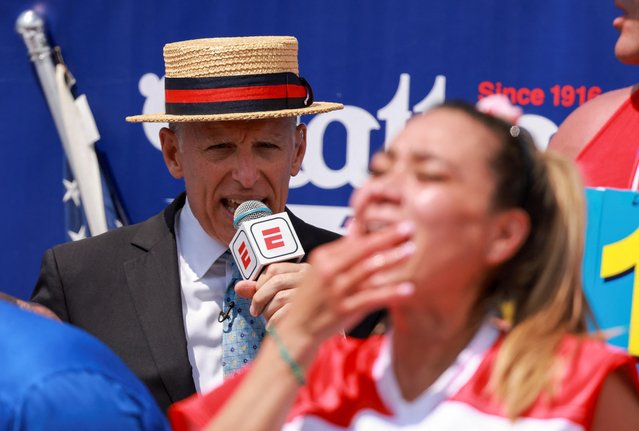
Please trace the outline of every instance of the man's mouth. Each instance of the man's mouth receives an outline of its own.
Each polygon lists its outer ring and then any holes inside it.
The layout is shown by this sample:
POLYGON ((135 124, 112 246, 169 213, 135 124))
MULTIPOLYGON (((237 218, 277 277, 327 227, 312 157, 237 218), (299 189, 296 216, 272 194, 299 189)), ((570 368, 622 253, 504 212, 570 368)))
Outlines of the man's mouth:
POLYGON ((265 201, 266 199, 251 198, 243 199, 237 199, 223 198, 221 201, 222 204, 231 214, 235 214, 235 212, 238 206, 244 202, 248 201, 249 200, 258 200, 266 204, 265 201))

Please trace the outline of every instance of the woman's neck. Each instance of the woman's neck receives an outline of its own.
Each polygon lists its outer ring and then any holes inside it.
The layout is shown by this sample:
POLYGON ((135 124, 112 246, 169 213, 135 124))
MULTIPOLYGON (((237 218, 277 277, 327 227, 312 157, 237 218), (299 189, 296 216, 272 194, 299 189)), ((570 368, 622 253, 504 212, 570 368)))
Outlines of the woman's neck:
POLYGON ((404 399, 412 401, 427 389, 454 361, 457 356, 468 344, 483 321, 483 313, 475 311, 471 305, 466 311, 458 309, 451 313, 409 309, 393 311, 393 367, 395 375, 404 399))

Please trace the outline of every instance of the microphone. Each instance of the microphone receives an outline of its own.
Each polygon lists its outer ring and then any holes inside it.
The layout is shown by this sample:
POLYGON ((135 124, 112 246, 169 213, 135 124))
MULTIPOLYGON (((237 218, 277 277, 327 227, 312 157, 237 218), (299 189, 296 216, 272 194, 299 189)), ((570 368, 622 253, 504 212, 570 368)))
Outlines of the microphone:
POLYGON ((256 280, 264 268, 271 263, 290 261, 299 262, 305 253, 288 215, 286 212, 272 214, 271 210, 260 201, 250 200, 239 205, 234 214, 234 220, 233 224, 237 231, 230 243, 229 248, 239 270, 244 280, 256 280))

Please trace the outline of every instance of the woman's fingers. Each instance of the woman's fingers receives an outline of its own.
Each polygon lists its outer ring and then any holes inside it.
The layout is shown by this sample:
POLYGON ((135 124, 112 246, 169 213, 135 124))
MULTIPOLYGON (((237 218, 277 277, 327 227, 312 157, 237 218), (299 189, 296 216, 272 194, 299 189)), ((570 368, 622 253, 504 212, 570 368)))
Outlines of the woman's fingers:
POLYGON ((337 300, 339 297, 348 295, 352 291, 373 288, 385 284, 403 281, 396 278, 400 275, 395 271, 391 271, 399 266, 411 257, 414 253, 416 249, 415 244, 411 241, 406 241, 390 248, 379 251, 371 255, 366 257, 359 262, 329 277, 324 278, 325 282, 325 289, 330 289, 329 293, 337 300))
MULTIPOLYGON (((414 254, 415 248, 414 243, 405 240, 390 247, 386 246, 387 239, 379 239, 387 248, 378 251, 345 268, 331 268, 331 263, 312 266, 312 270, 305 276, 301 287, 296 294, 289 314, 294 315, 298 325, 305 328, 306 333, 322 338, 328 336, 345 327, 349 328, 367 313, 392 304, 412 295, 413 289, 410 283, 404 283, 405 274, 395 270, 414 254), (381 283, 377 279, 391 281, 381 283), (384 278, 380 278, 382 274, 388 274, 384 278)), ((350 260, 335 253, 331 258, 337 261, 350 260)), ((397 243, 396 239, 390 243, 397 243)), ((378 250, 377 246, 371 249, 378 250)))
POLYGON ((363 261, 362 264, 363 269, 368 272, 373 272, 395 264, 402 261, 406 258, 411 256, 415 252, 416 248, 414 241, 407 241, 389 250, 377 253, 363 261))
POLYGON ((411 298, 415 291, 415 285, 411 282, 400 282, 402 283, 384 285, 376 288, 361 290, 354 294, 344 299, 342 303, 342 312, 347 315, 351 314, 360 315, 364 315, 369 312, 382 307, 392 305, 403 302, 411 298))
POLYGON ((409 222, 402 222, 390 228, 385 229, 362 236, 352 237, 345 237, 321 247, 315 250, 311 255, 309 260, 312 266, 317 269, 324 276, 329 278, 335 274, 351 270, 355 265, 359 265, 362 261, 375 254, 393 248, 409 239, 414 231, 414 225, 409 222))

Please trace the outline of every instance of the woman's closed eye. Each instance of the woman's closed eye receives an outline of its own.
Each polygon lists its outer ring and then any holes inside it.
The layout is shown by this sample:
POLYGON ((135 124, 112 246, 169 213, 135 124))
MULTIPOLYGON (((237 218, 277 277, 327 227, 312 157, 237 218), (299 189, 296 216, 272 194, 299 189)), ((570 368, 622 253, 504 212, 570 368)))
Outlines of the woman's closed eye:
POLYGON ((393 159, 389 153, 378 153, 372 159, 368 170, 370 175, 373 177, 377 177, 382 175, 388 171, 392 167, 393 159))
POLYGON ((442 169, 419 169, 414 172, 416 179, 421 182, 441 182, 450 179, 450 174, 442 169))

